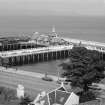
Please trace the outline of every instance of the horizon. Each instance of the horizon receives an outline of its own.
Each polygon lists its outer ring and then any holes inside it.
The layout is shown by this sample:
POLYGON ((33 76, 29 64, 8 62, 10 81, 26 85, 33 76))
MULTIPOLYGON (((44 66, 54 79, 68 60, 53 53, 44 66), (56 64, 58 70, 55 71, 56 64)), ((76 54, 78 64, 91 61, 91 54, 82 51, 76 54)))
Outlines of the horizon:
POLYGON ((49 15, 54 16, 105 16, 105 0, 0 0, 0 16, 51 16, 49 15))
POLYGON ((32 32, 36 32, 37 31, 42 33, 43 32, 47 32, 51 31, 52 26, 55 25, 56 29, 57 32, 64 33, 64 35, 68 35, 71 37, 76 38, 93 40, 101 42, 104 42, 105 40, 105 1, 104 3, 105 0, 0 0, 0 35, 4 36, 5 35, 20 35, 25 33, 30 35, 32 32))

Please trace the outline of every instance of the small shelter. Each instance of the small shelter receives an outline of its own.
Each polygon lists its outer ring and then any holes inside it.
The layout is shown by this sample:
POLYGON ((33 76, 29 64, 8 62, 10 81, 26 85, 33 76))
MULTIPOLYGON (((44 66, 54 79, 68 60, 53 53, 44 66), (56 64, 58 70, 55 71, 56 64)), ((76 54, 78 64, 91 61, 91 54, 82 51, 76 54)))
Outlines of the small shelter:
POLYGON ((24 97, 24 86, 20 84, 18 84, 17 91, 17 97, 19 98, 24 97))

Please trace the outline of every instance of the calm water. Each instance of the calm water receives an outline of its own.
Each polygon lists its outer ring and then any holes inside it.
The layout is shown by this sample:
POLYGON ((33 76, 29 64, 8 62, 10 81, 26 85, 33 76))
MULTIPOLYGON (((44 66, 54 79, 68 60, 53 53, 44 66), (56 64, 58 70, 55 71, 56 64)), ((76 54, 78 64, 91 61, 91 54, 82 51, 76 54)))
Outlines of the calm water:
MULTIPOLYGON (((52 25, 55 25, 56 29, 56 32, 62 36, 72 38, 82 39, 89 40, 93 40, 101 42, 105 42, 105 17, 61 17, 57 16, 53 17, 46 17, 48 16, 40 17, 18 16, 15 16, 11 17, 0 17, 0 36, 20 36, 24 34, 24 35, 28 36, 32 36, 33 32, 35 32, 37 31, 42 33, 51 32, 52 25)), ((58 61, 53 61, 51 62, 46 62, 32 65, 21 67, 18 68, 21 69, 27 70, 31 71, 44 72, 50 72, 51 74, 55 74, 57 73, 57 69, 58 61)))
MULTIPOLYGON (((58 60, 54 61, 46 62, 41 63, 33 64, 22 66, 21 66, 16 67, 21 70, 29 71, 34 72, 34 71, 37 72, 45 74, 46 73, 54 75, 57 75, 58 71, 60 70, 59 65, 60 64, 64 61, 62 60, 58 60)), ((15 67, 14 66, 14 68, 15 68, 15 67)))

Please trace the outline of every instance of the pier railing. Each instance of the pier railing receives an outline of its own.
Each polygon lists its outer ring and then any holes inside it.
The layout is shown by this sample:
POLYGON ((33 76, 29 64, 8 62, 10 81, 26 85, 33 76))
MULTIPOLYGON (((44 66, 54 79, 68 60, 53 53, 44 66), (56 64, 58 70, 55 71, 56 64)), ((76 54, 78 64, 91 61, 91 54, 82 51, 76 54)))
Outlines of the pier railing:
POLYGON ((104 47, 105 49, 105 43, 98 42, 94 41, 90 41, 84 40, 79 39, 67 38, 62 37, 62 39, 64 39, 66 41, 74 43, 79 43, 77 44, 81 43, 87 45, 100 47, 104 47))
POLYGON ((105 43, 98 42, 94 41, 89 41, 78 39, 67 38, 63 38, 62 36, 62 40, 63 39, 66 41, 73 43, 79 44, 80 43, 86 45, 98 47, 105 48, 105 43))
POLYGON ((100 52, 105 53, 105 43, 97 42, 93 41, 89 41, 77 39, 67 38, 61 38, 68 42, 72 43, 73 44, 77 44, 80 45, 78 44, 85 45, 83 46, 90 50, 95 50, 100 52))
POLYGON ((63 45, 61 46, 52 46, 48 47, 36 48, 26 49, 18 50, 8 51, 0 52, 0 57, 4 58, 6 57, 10 57, 13 56, 11 57, 16 56, 20 56, 27 55, 36 54, 48 52, 60 51, 64 50, 68 50, 72 49, 73 45, 66 45, 68 46, 63 45))

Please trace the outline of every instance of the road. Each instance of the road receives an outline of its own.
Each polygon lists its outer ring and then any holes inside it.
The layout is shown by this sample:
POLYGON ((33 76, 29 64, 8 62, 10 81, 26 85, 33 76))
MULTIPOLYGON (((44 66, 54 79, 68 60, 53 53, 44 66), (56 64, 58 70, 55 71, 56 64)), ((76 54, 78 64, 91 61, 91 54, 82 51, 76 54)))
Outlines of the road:
POLYGON ((18 84, 22 84, 25 88, 25 92, 27 92, 32 95, 34 96, 38 95, 36 94, 42 91, 47 91, 48 92, 52 90, 53 89, 57 88, 59 85, 55 83, 57 82, 52 82, 44 81, 40 78, 28 76, 26 75, 22 75, 14 73, 4 72, 5 71, 1 72, 0 73, 0 86, 10 87, 8 88, 16 89, 18 84))

